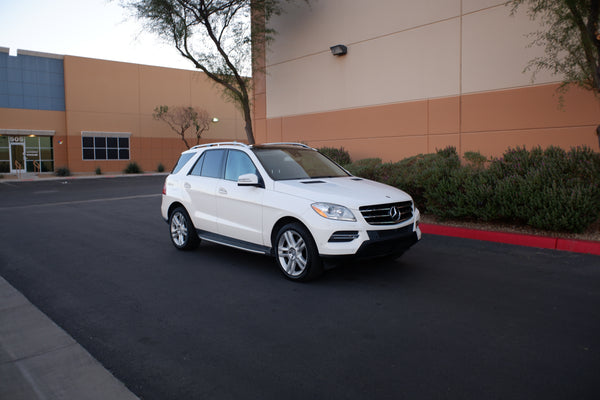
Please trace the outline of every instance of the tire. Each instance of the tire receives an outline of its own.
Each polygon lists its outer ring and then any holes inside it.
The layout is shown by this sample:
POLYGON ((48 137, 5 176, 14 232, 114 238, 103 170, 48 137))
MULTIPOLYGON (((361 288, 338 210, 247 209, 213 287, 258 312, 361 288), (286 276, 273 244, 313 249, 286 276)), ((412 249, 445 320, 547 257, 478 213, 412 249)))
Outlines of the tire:
POLYGON ((298 223, 289 223, 280 228, 276 236, 275 243, 275 255, 278 266, 286 278, 295 281, 307 281, 315 278, 322 274, 323 270, 322 261, 318 253, 317 247, 311 235, 305 227, 298 223))
POLYGON ((173 244, 178 250, 190 250, 198 247, 200 240, 196 232, 196 230, 186 210, 181 207, 177 207, 171 214, 169 218, 170 237, 173 244))

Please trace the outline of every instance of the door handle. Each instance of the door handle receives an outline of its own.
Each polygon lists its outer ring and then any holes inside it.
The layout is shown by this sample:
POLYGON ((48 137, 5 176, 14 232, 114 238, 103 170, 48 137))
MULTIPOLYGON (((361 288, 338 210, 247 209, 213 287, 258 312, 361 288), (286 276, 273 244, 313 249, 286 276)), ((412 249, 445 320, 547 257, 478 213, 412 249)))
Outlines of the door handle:
POLYGON ((191 189, 191 185, 189 183, 185 182, 184 184, 184 188, 187 189, 191 189))
POLYGON ((225 195, 228 193, 226 189, 221 187, 221 188, 218 189, 218 193, 220 194, 225 195))

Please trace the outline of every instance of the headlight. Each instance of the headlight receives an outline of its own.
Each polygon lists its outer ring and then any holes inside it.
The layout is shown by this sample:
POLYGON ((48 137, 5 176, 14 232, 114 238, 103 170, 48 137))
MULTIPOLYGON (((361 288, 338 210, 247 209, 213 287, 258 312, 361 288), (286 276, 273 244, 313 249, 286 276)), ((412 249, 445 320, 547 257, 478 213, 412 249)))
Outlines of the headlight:
POLYGON ((346 207, 334 204, 326 203, 315 203, 311 205, 315 212, 316 212, 324 218, 345 221, 356 221, 356 219, 351 211, 346 207))

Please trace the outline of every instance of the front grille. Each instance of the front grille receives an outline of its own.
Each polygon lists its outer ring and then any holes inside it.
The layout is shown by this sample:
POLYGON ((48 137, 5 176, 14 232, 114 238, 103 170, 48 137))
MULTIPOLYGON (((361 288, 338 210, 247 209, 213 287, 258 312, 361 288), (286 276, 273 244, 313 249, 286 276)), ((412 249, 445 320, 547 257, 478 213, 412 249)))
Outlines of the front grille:
POLYGON ((404 202, 384 204, 360 207, 359 209, 367 222, 371 225, 388 225, 397 224, 410 219, 413 215, 413 208, 412 201, 408 201, 404 202))

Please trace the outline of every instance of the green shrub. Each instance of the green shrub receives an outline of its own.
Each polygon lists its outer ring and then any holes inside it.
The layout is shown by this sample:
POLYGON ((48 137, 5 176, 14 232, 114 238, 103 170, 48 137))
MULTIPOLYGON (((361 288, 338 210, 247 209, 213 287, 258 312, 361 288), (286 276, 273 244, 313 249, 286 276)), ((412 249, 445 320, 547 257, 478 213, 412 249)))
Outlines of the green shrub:
POLYGON ((165 171, 165 168, 162 163, 159 163, 157 167, 157 172, 161 173, 165 171))
POLYGON ((128 164, 124 171, 124 173, 129 174, 138 174, 143 172, 138 164, 134 161, 128 164))
POLYGON ((342 147, 338 149, 329 147, 324 147, 319 149, 320 152, 328 157, 340 165, 343 166, 353 163, 352 162, 351 158, 348 152, 342 147))
POLYGON ((95 172, 96 175, 102 175, 102 172, 101 167, 96 167, 95 172))
POLYGON ((68 167, 62 167, 60 168, 59 168, 55 171, 55 175, 60 177, 64 177, 72 175, 68 167))
POLYGON ((480 169, 485 167, 485 165, 488 160, 485 156, 481 155, 479 152, 467 151, 469 152, 465 152, 464 156, 463 156, 468 165, 469 165, 474 168, 480 169))
POLYGON ((379 169, 382 164, 382 160, 379 158, 368 158, 359 160, 347 166, 347 168, 353 175, 362 177, 367 179, 378 180, 380 179, 380 174, 379 169))
POLYGON ((502 159, 493 161, 489 169, 497 183, 496 188, 496 206, 499 219, 514 220, 543 230, 581 232, 600 217, 600 155, 585 148, 574 148, 568 153, 557 147, 550 147, 543 151, 538 147, 528 152, 522 149, 507 151, 502 159))
POLYGON ((528 150, 524 148, 508 149, 502 157, 489 161, 477 152, 465 152, 466 163, 462 165, 455 148, 449 147, 432 154, 421 154, 407 158, 395 163, 382 163, 380 159, 370 159, 360 160, 346 167, 355 175, 393 185, 409 193, 421 211, 443 219, 459 219, 512 222, 552 231, 581 232, 600 218, 600 155, 585 147, 573 148, 567 152, 560 148, 552 146, 544 150, 539 147, 528 150))

